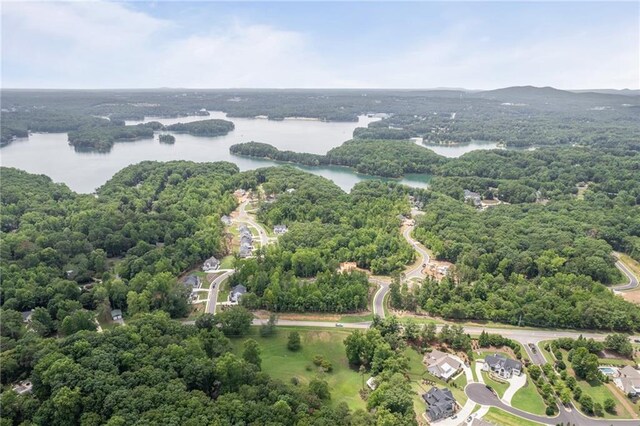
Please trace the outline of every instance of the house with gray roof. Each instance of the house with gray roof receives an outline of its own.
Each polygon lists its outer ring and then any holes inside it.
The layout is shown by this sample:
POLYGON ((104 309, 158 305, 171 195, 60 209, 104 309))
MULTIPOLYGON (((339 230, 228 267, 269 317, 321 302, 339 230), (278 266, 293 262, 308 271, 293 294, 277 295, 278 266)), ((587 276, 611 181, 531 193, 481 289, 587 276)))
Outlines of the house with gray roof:
POLYGON ((446 381, 455 375, 462 367, 462 362, 451 355, 437 350, 428 353, 424 356, 423 361, 427 366, 427 370, 433 375, 446 381))
POLYGON ((251 245, 253 241, 253 237, 250 235, 242 235, 240 240, 241 244, 246 244, 251 245))
POLYGON ((122 311, 119 309, 115 309, 111 311, 111 316, 113 321, 123 320, 122 319, 122 311))
POLYGON ((487 355, 484 360, 483 371, 490 371, 504 379, 508 379, 515 375, 520 376, 522 369, 522 363, 519 361, 513 360, 501 354, 487 355))
POLYGON ((213 271, 217 270, 218 269, 220 265, 220 261, 216 258, 212 256, 203 263, 202 270, 206 272, 213 271))
POLYGON ((457 407, 457 403, 450 390, 447 388, 440 389, 436 387, 433 387, 426 393, 422 395, 423 400, 426 402, 427 406, 426 412, 429 419, 432 422, 452 416, 456 411, 457 407))
POLYGON ((231 218, 229 216, 225 215, 224 214, 221 218, 221 222, 226 226, 232 225, 231 224, 231 218))
POLYGON ((470 202, 475 206, 477 207, 481 205, 481 201, 482 201, 480 194, 469 190, 464 189, 464 201, 466 202, 470 202))
POLYGON ((640 371, 632 367, 627 365, 619 370, 619 376, 613 380, 618 388, 622 390, 626 395, 634 397, 636 396, 640 396, 640 371))
POLYGON ((281 235, 285 234, 288 230, 287 226, 282 224, 280 224, 274 226, 273 231, 276 235, 281 235))
POLYGON ((244 258, 251 257, 253 253, 253 251, 252 253, 253 247, 249 244, 245 243, 241 243, 239 250, 239 257, 244 258))
POLYGON ((240 285, 233 287, 229 295, 229 301, 233 303, 239 303, 239 302, 241 298, 247 291, 246 287, 240 284, 240 285))

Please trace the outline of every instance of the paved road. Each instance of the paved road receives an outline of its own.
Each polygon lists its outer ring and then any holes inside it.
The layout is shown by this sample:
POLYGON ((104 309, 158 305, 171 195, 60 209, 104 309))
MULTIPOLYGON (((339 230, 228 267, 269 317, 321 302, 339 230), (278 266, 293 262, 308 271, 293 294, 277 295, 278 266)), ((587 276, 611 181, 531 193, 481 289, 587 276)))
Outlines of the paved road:
POLYGON ((422 272, 424 268, 422 265, 429 264, 430 258, 428 251, 417 241, 410 236, 411 232, 414 228, 414 226, 407 226, 402 234, 406 241, 413 246, 415 251, 419 254, 419 261, 415 267, 407 269, 405 272, 405 276, 407 279, 414 278, 424 279, 427 276, 422 272))
POLYGON ((618 269, 627 277, 629 281, 627 284, 611 287, 612 290, 620 291, 633 289, 639 286, 638 279, 626 265, 619 260, 615 264, 618 269))
POLYGON ((234 220, 237 222, 243 222, 248 224, 254 228, 258 231, 261 247, 266 246, 270 240, 263 226, 255 221, 246 211, 246 207, 248 203, 248 200, 242 202, 239 207, 239 212, 238 217, 234 220))
POLYGON ((379 287, 375 294, 372 302, 373 312, 374 315, 377 315, 383 318, 385 317, 384 306, 384 299, 389 290, 389 283, 381 280, 371 278, 369 281, 378 285, 379 287))
POLYGON ((220 285, 225 279, 233 274, 236 270, 231 269, 227 270, 220 270, 224 273, 214 279, 211 284, 209 293, 209 297, 206 304, 205 312, 215 314, 218 294, 220 285))
POLYGON ((465 388, 465 392, 469 398, 478 404, 497 407, 514 415, 536 422, 555 425, 560 423, 569 424, 573 424, 583 426, 636 426, 640 425, 639 420, 613 420, 595 419, 587 417, 582 414, 575 408, 568 409, 564 407, 560 407, 560 413, 555 417, 548 417, 535 415, 512 407, 503 402, 483 384, 477 383, 470 383, 465 388))

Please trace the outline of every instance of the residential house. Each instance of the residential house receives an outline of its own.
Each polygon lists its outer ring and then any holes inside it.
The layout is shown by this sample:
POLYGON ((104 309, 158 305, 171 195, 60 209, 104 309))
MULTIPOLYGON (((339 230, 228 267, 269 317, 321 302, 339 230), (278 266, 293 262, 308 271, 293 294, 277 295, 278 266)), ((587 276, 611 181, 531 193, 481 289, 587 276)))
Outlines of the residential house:
POLYGON ((357 268, 357 263, 355 262, 342 262, 344 263, 340 263, 338 271, 340 273, 350 272, 356 270, 357 268))
POLYGON ((31 382, 27 380, 25 381, 19 382, 18 384, 13 386, 12 390, 21 395, 32 392, 32 386, 33 388, 32 382, 31 382))
POLYGON ((122 319, 122 311, 119 309, 115 309, 111 311, 111 316, 113 321, 123 320, 122 319))
POLYGON ((423 360, 423 362, 427 364, 427 370, 433 375, 446 381, 455 375, 462 367, 462 363, 451 355, 437 350, 431 352, 426 354, 423 360))
POLYGON ((200 277, 197 276, 192 274, 187 277, 183 282, 185 286, 193 290, 193 289, 197 289, 201 287, 201 281, 200 277))
POLYGON ((203 263, 202 270, 206 272, 214 271, 218 269, 220 265, 220 261, 216 258, 212 256, 203 263))
POLYGON ((23 323, 29 323, 31 320, 33 310, 28 310, 27 311, 23 311, 21 312, 22 318, 23 323))
POLYGON ((242 244, 252 245, 253 239, 254 238, 250 235, 242 235, 240 241, 241 245, 242 244))
POLYGON ((239 302, 241 298, 247 291, 246 287, 242 285, 238 285, 234 287, 233 287, 229 295, 229 298, 230 302, 235 303, 239 303, 239 302))
POLYGON ((480 194, 475 192, 464 189, 464 199, 465 203, 470 201, 473 205, 477 207, 481 205, 481 198, 480 194))
POLYGON ((241 243, 239 250, 239 257, 244 258, 251 257, 253 253, 252 251, 253 249, 251 245, 246 243, 241 243))
POLYGON ((372 390, 374 390, 377 388, 377 384, 375 378, 375 377, 371 376, 366 382, 367 386, 372 390))
POLYGON ((279 224, 281 225, 275 225, 273 229, 273 232, 277 235, 281 235, 285 234, 288 230, 286 225, 285 225, 279 224))
POLYGON ((225 215, 221 217, 221 222, 226 226, 230 226, 232 222, 230 217, 226 215, 225 215))
POLYGON ((243 224, 239 226, 239 233, 241 237, 246 236, 252 237, 252 234, 247 225, 243 224))
POLYGON ((618 388, 620 388, 626 395, 634 397, 636 396, 640 396, 640 371, 632 367, 627 365, 619 370, 619 376, 613 380, 618 388))
POLYGON ((522 369, 522 363, 519 361, 513 360, 501 354, 487 355, 484 360, 483 371, 490 371, 504 379, 508 379, 515 375, 520 376, 522 369))
POLYGON ((440 389, 436 387, 433 387, 426 393, 421 396, 427 404, 426 412, 431 422, 443 419, 452 416, 456 411, 457 407, 457 403, 451 392, 448 388, 440 389))

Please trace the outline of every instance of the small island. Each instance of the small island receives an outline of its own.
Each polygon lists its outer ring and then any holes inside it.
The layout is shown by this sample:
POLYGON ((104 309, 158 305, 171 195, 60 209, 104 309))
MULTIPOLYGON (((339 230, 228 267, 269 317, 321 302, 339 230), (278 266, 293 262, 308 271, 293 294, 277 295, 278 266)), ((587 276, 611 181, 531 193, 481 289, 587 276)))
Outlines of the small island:
POLYGON ((174 144, 175 142, 175 138, 173 135, 169 134, 160 134, 159 137, 159 141, 160 143, 169 144, 174 144))
POLYGON ((187 133, 194 136, 220 136, 225 135, 235 129, 233 122, 219 119, 211 119, 209 120, 204 120, 187 123, 178 123, 171 125, 165 126, 165 130, 183 133, 187 133))

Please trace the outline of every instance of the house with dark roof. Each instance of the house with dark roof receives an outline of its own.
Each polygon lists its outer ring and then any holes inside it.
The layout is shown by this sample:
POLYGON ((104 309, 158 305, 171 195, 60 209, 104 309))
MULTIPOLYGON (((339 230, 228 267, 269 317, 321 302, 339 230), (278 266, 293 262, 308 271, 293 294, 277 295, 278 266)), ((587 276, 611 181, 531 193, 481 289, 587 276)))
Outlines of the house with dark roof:
POLYGON ((433 387, 426 393, 422 395, 423 400, 426 402, 427 406, 426 412, 429 419, 432 422, 452 416, 456 411, 457 407, 457 403, 451 392, 448 388, 440 389, 436 387, 433 387))
POLYGON ((242 235, 240 240, 241 244, 246 244, 251 245, 253 241, 253 237, 250 235, 242 235))
POLYGON ((115 309, 111 311, 111 316, 113 321, 123 320, 122 319, 122 311, 119 309, 115 309))
POLYGON ((640 371, 632 367, 627 365, 619 370, 619 376, 613 380, 618 388, 622 390, 626 395, 634 397, 636 396, 640 396, 640 371))
POLYGON ((487 355, 484 360, 483 371, 490 371, 504 379, 508 379, 515 375, 520 376, 522 369, 522 363, 519 361, 513 360, 501 354, 487 355))
POLYGON ((229 301, 233 303, 239 303, 239 302, 241 298, 247 291, 246 287, 240 284, 232 288, 230 293, 229 296, 229 301))
POLYGON ((185 286, 192 290, 195 289, 200 288, 201 284, 201 282, 200 277, 197 276, 193 274, 187 277, 183 282, 185 286))
POLYGON ((206 272, 213 271, 217 270, 218 269, 220 265, 220 261, 216 258, 212 256, 203 263, 202 270, 206 272))
POLYGON ((29 323, 31 320, 32 315, 33 311, 32 310, 28 310, 26 311, 22 311, 21 313, 23 322, 25 323, 29 323))

